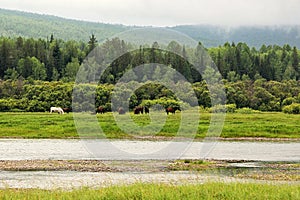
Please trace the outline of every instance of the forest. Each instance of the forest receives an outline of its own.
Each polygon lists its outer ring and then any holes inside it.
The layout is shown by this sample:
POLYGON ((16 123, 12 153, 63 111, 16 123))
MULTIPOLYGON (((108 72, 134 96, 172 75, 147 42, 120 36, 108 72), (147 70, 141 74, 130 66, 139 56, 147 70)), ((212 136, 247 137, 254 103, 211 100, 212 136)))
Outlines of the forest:
MULTIPOLYGON (((55 38, 52 34, 48 39, 16 38, 0 37, 0 111, 48 111, 50 106, 57 105, 70 108, 72 100, 72 93, 77 72, 85 58, 98 44, 96 36, 91 35, 87 42, 65 41, 55 38)), ((226 103, 233 105, 237 108, 247 108, 264 111, 283 111, 285 106, 297 105, 296 114, 300 101, 299 62, 300 54, 298 49, 287 44, 282 46, 274 45, 263 45, 258 49, 249 47, 246 43, 227 43, 221 46, 206 49, 221 74, 227 95, 226 103)), ((211 107, 211 101, 206 82, 203 78, 185 58, 192 60, 200 55, 201 43, 196 47, 182 46, 173 40, 165 48, 170 51, 159 51, 160 44, 156 42, 151 45, 140 46, 137 51, 130 52, 134 45, 117 38, 104 41, 101 47, 106 52, 102 57, 110 57, 117 52, 122 55, 111 64, 97 83, 84 83, 80 87, 96 91, 95 100, 95 105, 85 105, 83 101, 79 106, 96 107, 101 105, 110 111, 110 102, 113 91, 114 85, 120 79, 127 69, 131 69, 143 63, 163 63, 178 71, 190 82, 197 97, 198 104, 204 108, 211 107), (176 56, 173 52, 183 56, 176 56)), ((139 88, 130 99, 130 108, 154 100, 165 102, 173 100, 178 101, 175 95, 163 86, 153 83, 149 83, 139 88)), ((163 78, 164 70, 158 65, 150 71, 149 75, 163 78)), ((136 79, 146 79, 150 77, 141 77, 133 72, 130 80, 123 80, 137 85, 136 79)), ((181 81, 173 83, 178 87, 183 88, 181 81)), ((196 106, 186 98, 187 106, 196 106)))

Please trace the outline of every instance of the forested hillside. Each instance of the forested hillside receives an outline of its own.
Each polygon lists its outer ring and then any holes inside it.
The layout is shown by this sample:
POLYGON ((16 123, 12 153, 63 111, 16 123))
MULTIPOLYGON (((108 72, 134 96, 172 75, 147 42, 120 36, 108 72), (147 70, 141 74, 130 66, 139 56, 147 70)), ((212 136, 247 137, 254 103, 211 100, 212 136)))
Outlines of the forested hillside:
POLYGON ((69 40, 86 41, 91 34, 95 34, 99 41, 109 38, 115 34, 129 29, 130 28, 122 25, 115 25, 109 24, 88 22, 75 20, 66 19, 58 17, 47 15, 43 15, 24 12, 0 9, 0 36, 13 37, 37 38, 35 39, 41 38, 45 39, 53 33, 57 38, 65 40, 69 40))
MULTIPOLYGON (((112 24, 108 24, 71 20, 53 16, 36 14, 0 9, 0 32, 1 36, 12 37, 41 38, 46 39, 50 34, 54 34, 56 38, 66 40, 86 41, 89 36, 93 34, 97 37, 98 41, 102 41, 113 36, 117 33, 134 28, 134 27, 112 24)), ((269 45, 275 45, 283 46, 285 43, 300 48, 300 26, 255 26, 233 27, 228 27, 205 25, 179 25, 177 26, 168 28, 181 32, 202 43, 206 47, 215 47, 223 44, 228 41, 237 43, 244 42, 248 44, 248 46, 258 48, 264 44, 269 45)))

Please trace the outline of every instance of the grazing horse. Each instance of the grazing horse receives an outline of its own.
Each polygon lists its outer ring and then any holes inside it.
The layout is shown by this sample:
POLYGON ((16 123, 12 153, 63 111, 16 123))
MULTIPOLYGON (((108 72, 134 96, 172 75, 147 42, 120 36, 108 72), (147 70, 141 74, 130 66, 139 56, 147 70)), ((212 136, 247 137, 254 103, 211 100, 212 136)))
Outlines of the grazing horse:
POLYGON ((55 112, 57 112, 59 114, 64 114, 64 112, 62 108, 60 107, 51 107, 50 109, 50 113, 55 112))
POLYGON ((62 110, 66 113, 72 112, 72 108, 66 107, 67 108, 62 108, 62 110))
POLYGON ((125 110, 121 107, 118 109, 118 113, 121 114, 125 114, 125 110))
POLYGON ((99 106, 96 110, 96 113, 104 114, 105 112, 105 108, 103 106, 99 106))
POLYGON ((145 114, 149 114, 149 108, 145 106, 144 108, 145 110, 145 114))
POLYGON ((143 114, 144 110, 144 107, 140 106, 138 106, 134 108, 134 114, 143 114))
POLYGON ((166 108, 166 110, 167 114, 171 113, 175 114, 175 113, 178 109, 180 111, 182 110, 178 107, 170 107, 166 108))

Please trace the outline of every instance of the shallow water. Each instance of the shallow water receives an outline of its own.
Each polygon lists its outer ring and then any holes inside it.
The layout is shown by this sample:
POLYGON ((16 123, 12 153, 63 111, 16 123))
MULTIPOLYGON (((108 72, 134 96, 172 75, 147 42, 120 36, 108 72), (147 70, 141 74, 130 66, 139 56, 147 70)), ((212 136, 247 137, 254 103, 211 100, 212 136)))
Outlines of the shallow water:
POLYGON ((15 160, 54 159, 77 159, 81 160, 86 159, 113 160, 132 160, 153 159, 162 160, 183 159, 187 158, 192 159, 209 159, 232 160, 276 161, 300 161, 300 142, 211 142, 193 142, 189 143, 185 142, 151 141, 137 141, 115 140, 113 142, 101 140, 96 141, 92 140, 76 140, 46 139, 0 139, 0 160, 15 160))
POLYGON ((29 188, 52 189, 72 189, 82 187, 93 187, 97 188, 101 187, 105 187, 118 184, 119 185, 126 185, 138 182, 141 183, 152 183, 181 184, 200 184, 213 181, 232 182, 253 182, 253 180, 242 179, 238 179, 231 177, 220 176, 208 174, 203 174, 188 172, 167 172, 145 173, 144 172, 138 173, 133 173, 125 172, 127 173, 98 172, 85 172, 63 171, 45 171, 23 172, 16 172, 0 171, 0 188, 29 188))
MULTIPOLYGON (((259 168, 259 161, 300 161, 300 143, 294 142, 216 142, 195 142, 189 143, 177 142, 173 144, 172 148, 184 149, 177 155, 178 151, 173 154, 167 147, 165 151, 157 151, 165 148, 170 143, 165 141, 154 142, 150 141, 125 141, 115 140, 112 142, 107 141, 75 140, 41 139, 0 139, 0 160, 32 160, 39 159, 48 160, 76 159, 80 160, 87 159, 114 160, 129 160, 133 159, 140 160, 152 158, 164 162, 168 159, 180 158, 201 159, 244 160, 252 160, 255 162, 239 163, 231 163, 232 167, 237 169, 248 170, 259 168), (91 152, 91 146, 96 147, 96 152, 91 152), (152 154, 147 154, 148 150, 152 154), (181 147, 189 147, 186 149, 181 147)), ((137 182, 155 182, 175 184, 196 183, 203 183, 209 181, 222 181, 226 182, 233 181, 255 181, 253 180, 237 179, 233 178, 231 173, 237 173, 231 170, 222 169, 216 174, 203 174, 187 172, 151 172, 147 171, 123 172, 86 172, 64 171, 0 171, 0 188, 31 188, 52 189, 57 188, 70 189, 83 186, 94 187, 100 187, 118 184, 125 184, 137 182)), ((146 160, 142 162, 151 162, 151 160, 146 160)), ((105 161, 108 162, 117 162, 115 161, 105 161)))

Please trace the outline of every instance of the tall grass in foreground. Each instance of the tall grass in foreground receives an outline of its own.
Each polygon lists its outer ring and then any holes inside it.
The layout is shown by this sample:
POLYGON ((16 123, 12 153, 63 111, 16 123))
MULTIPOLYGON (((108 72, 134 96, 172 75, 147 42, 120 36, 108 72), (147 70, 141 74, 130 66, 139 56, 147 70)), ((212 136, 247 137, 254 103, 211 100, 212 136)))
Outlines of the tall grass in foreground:
POLYGON ((34 190, 16 190, 12 189, 0 190, 0 199, 28 199, 32 200, 37 199, 79 199, 83 200, 98 199, 107 199, 105 200, 114 199, 160 199, 193 199, 197 200, 202 199, 255 199, 286 199, 300 199, 300 185, 277 185, 245 183, 208 183, 200 185, 188 185, 176 186, 160 184, 142 184, 138 183, 130 186, 112 186, 107 188, 97 189, 92 189, 86 188, 69 191, 56 190, 52 191, 32 189, 34 190))

